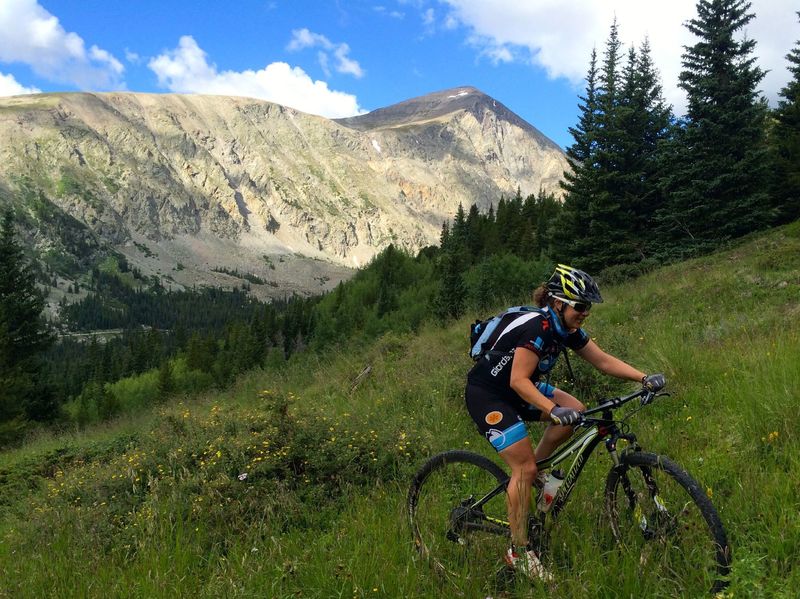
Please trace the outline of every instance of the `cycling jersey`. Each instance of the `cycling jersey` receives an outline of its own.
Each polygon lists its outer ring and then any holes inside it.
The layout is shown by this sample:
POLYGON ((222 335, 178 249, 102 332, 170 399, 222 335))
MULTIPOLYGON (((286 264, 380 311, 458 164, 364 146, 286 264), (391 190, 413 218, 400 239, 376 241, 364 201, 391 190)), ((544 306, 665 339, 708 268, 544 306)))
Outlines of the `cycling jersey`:
POLYGON ((589 341, 589 335, 581 329, 570 332, 565 329, 556 314, 547 307, 540 312, 524 313, 509 323, 500 334, 495 344, 470 370, 467 377, 470 384, 482 386, 510 399, 522 399, 510 388, 510 375, 514 352, 520 347, 534 352, 539 357, 539 363, 531 378, 535 382, 548 373, 554 366, 562 346, 575 350, 581 350, 589 341))
POLYGON ((539 379, 551 371, 563 346, 580 351, 589 341, 589 336, 581 328, 571 333, 564 328, 559 319, 548 307, 539 312, 524 313, 505 326, 494 345, 473 367, 468 374, 465 395, 467 408, 479 430, 498 452, 527 436, 527 429, 523 421, 537 421, 541 419, 542 412, 519 396, 510 386, 510 375, 514 353, 520 347, 534 352, 539 358, 539 363, 531 378, 539 391, 548 398, 554 398, 555 387, 539 379))

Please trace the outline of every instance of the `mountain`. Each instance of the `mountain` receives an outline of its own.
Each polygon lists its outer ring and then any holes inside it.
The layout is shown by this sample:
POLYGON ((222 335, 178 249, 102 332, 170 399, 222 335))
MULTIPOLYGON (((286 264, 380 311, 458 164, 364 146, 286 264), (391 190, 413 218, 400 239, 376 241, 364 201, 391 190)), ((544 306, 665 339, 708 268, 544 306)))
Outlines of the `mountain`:
POLYGON ((471 86, 430 94, 348 119, 330 120, 272 103, 245 98, 170 94, 92 93, 41 94, 0 99, 0 196, 21 207, 29 242, 56 272, 69 279, 105 250, 119 252, 142 273, 159 277, 178 287, 198 284, 235 285, 250 277, 254 293, 262 297, 318 292, 332 287, 390 243, 412 251, 437 242, 443 221, 451 219, 459 204, 485 209, 504 195, 537 193, 541 189, 559 194, 558 183, 568 165, 559 147, 500 103, 471 86))

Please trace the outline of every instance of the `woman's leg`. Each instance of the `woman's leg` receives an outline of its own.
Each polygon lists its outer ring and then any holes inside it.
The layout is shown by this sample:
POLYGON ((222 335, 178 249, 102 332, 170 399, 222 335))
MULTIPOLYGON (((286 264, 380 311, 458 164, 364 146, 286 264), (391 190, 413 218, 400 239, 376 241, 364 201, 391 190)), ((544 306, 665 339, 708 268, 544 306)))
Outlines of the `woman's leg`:
POLYGON ((511 476, 507 490, 507 498, 508 514, 513 544, 518 547, 525 547, 528 542, 528 533, 527 526, 531 497, 531 487, 537 474, 536 462, 530 438, 526 436, 498 453, 511 470, 511 476))
MULTIPOLYGON (((571 436, 574 430, 572 426, 556 425, 551 422, 546 428, 535 450, 535 460, 542 460, 550 456, 556 448, 562 444, 565 440, 571 436)), ((552 396, 548 395, 557 405, 583 411, 587 408, 573 396, 559 389, 552 387, 552 396)), ((541 420, 549 422, 549 418, 543 415, 541 420)))

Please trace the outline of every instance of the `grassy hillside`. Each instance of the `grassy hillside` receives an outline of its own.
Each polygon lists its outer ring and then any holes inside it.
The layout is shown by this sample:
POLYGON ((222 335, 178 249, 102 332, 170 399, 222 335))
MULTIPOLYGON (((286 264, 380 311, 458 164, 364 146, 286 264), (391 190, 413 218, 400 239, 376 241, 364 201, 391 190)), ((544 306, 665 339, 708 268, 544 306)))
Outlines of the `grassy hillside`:
MULTIPOLYGON (((368 347, 350 347, 323 355, 295 355, 285 365, 248 374, 228 393, 187 398, 154 411, 79 434, 41 438, 0 458, 0 597, 385 597, 500 596, 492 581, 459 589, 444 586, 426 565, 416 561, 404 517, 404 498, 412 472, 431 454, 449 448, 469 448, 489 456, 494 452, 476 432, 462 404, 463 377, 470 364, 466 351, 468 316, 445 330, 430 328, 411 338, 388 334, 368 347)), ((666 268, 619 287, 603 289, 608 302, 594 310, 586 327, 601 345, 645 370, 666 372, 673 395, 639 414, 633 422, 643 447, 670 455, 694 474, 713 498, 727 528, 734 555, 731 597, 791 597, 800 584, 800 574, 794 565, 800 550, 800 445, 796 415, 800 363, 800 222, 744 241, 733 250, 666 268)), ((554 533, 555 588, 517 586, 503 596, 675 596, 650 572, 641 572, 637 558, 613 551, 602 507, 602 487, 609 460, 598 451, 582 478, 554 533)), ((628 388, 579 368, 582 386, 597 394, 628 388)))

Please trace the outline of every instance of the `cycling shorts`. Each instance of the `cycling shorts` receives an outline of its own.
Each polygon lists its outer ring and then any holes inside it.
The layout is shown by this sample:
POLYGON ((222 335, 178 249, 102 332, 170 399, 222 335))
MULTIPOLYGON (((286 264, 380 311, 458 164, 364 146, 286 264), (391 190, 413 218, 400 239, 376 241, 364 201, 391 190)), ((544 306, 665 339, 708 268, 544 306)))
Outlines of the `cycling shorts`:
MULTIPOLYGON (((521 399, 509 399, 501 396, 496 392, 482 386, 468 383, 465 392, 465 401, 468 410, 479 430, 495 449, 499 452, 527 436, 528 432, 525 422, 540 421, 542 416, 542 411, 521 399)), ((554 397, 555 387, 544 382, 535 382, 536 387, 542 394, 551 399, 554 397)))

